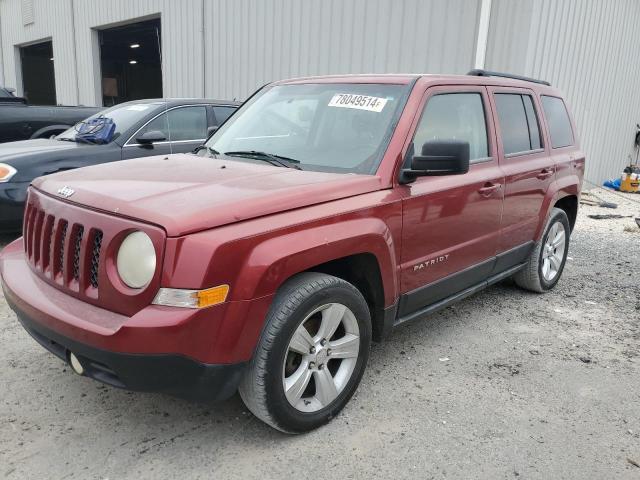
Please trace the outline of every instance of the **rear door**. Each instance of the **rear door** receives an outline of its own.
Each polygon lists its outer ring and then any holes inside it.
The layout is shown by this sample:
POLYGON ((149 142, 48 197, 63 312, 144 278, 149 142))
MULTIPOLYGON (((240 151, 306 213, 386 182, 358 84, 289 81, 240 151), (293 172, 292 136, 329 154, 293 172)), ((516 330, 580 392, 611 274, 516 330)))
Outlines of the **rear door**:
POLYGON ((504 208, 500 228, 499 250, 502 255, 500 264, 495 270, 504 270, 524 260, 532 248, 534 238, 539 224, 540 214, 547 190, 555 178, 555 164, 551 157, 543 136, 540 119, 541 109, 536 96, 532 90, 521 88, 510 88, 488 87, 490 94, 498 136, 498 145, 500 164, 505 176, 504 208))
POLYGON ((407 190, 403 203, 402 262, 401 280, 403 294, 400 301, 399 314, 404 316, 480 282, 486 278, 492 270, 498 245, 503 192, 503 174, 499 167, 495 138, 486 88, 482 86, 460 86, 432 87, 427 90, 423 101, 422 114, 415 127, 405 162, 407 167, 414 152, 420 152, 424 142, 436 139, 455 139, 468 141, 470 145, 471 163, 469 173, 458 175, 418 177, 414 182, 404 186, 407 190))

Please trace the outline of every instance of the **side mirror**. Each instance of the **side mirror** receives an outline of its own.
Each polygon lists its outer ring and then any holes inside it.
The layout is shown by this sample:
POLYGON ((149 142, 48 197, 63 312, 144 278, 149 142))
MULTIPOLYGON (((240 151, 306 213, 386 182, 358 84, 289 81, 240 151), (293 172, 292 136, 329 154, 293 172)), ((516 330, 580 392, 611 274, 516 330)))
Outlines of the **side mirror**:
POLYGON ((165 141, 166 137, 164 133, 157 131, 149 131, 137 137, 136 138, 136 142, 143 145, 150 145, 157 142, 165 141))
POLYGON ((217 126, 212 126, 207 128, 207 138, 208 139, 217 131, 219 127, 217 126))
POLYGON ((414 155, 411 161, 411 165, 410 169, 402 169, 401 174, 400 183, 405 184, 414 181, 417 176, 430 176, 464 174, 468 172, 470 160, 470 147, 468 142, 455 140, 434 140, 423 143, 421 155, 414 155))

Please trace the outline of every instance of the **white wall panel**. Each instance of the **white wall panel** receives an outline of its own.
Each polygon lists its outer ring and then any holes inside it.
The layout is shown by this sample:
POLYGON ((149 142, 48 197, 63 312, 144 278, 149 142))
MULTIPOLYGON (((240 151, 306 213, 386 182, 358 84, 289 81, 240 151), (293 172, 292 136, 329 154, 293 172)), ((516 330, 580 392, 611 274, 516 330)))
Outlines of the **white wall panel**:
POLYGON ((587 155, 586 179, 598 184, 607 178, 617 176, 628 162, 628 155, 632 150, 636 122, 640 124, 640 36, 637 29, 640 24, 640 3, 636 0, 493 0, 493 6, 486 65, 487 69, 506 71, 548 80, 564 92, 574 114, 582 146, 587 155))
MULTIPOLYGON (((50 38, 53 42, 58 103, 100 104, 101 100, 97 30, 159 15, 162 24, 163 88, 165 96, 208 97, 244 99, 260 85, 281 78, 322 74, 412 72, 463 73, 473 66, 481 0, 107 0, 33 0, 33 23, 23 25, 22 0, 0 0, 0 78, 6 86, 21 88, 16 46, 50 38)), ((588 153, 587 177, 596 182, 619 173, 631 150, 635 123, 640 120, 640 63, 637 59, 640 48, 640 37, 635 30, 640 23, 640 1, 634 0, 493 0, 485 67, 547 79, 564 91, 575 115, 584 150, 588 153)))
POLYGON ((206 0, 205 4, 206 96, 242 99, 264 83, 282 78, 324 74, 355 73, 429 72, 465 73, 471 67, 475 50, 475 41, 480 2, 475 0, 206 0))
POLYGON ((76 40, 78 56, 78 76, 82 102, 88 103, 100 103, 101 99, 96 87, 99 83, 99 59, 95 55, 96 30, 111 26, 137 21, 157 16, 161 17, 163 89, 164 95, 168 97, 193 97, 202 96, 204 92, 203 42, 202 21, 203 0, 111 0, 107 2, 76 0, 75 5, 76 40))
POLYGON ((18 46, 36 42, 40 40, 51 39, 53 44, 55 81, 57 102, 61 104, 77 104, 77 89, 73 42, 73 30, 70 26, 72 14, 72 0, 33 0, 33 22, 23 26, 23 10, 21 0, 0 0, 0 29, 2 54, 5 86, 16 88, 22 94, 22 89, 17 50, 18 46))

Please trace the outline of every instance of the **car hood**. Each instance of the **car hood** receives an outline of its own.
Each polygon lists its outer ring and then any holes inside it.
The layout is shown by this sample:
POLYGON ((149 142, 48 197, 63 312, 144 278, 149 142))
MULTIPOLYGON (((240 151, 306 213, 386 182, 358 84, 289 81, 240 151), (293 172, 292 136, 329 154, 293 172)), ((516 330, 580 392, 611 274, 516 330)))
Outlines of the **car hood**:
POLYGON ((89 148, 93 145, 83 144, 79 144, 75 142, 60 141, 53 139, 36 139, 30 140, 11 142, 0 144, 0 162, 8 162, 21 157, 42 154, 54 153, 67 150, 81 148, 89 148))
POLYGON ((53 196, 60 197, 59 190, 67 187, 74 192, 66 201, 163 226, 169 236, 177 236, 266 215, 374 191, 382 188, 379 176, 326 173, 299 170, 227 159, 215 159, 186 154, 150 157, 109 163, 37 178, 33 183, 34 187, 53 196))

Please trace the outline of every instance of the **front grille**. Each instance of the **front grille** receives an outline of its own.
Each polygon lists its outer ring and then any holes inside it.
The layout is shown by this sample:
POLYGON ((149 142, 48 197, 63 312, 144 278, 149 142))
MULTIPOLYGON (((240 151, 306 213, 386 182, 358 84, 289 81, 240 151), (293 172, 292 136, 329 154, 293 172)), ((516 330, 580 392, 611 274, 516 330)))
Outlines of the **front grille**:
POLYGON ((70 223, 67 219, 58 218, 30 204, 25 215, 24 237, 25 251, 30 264, 38 271, 60 284, 70 287, 72 282, 77 288, 90 288, 97 289, 99 284, 98 275, 102 245, 103 234, 102 230, 75 223, 70 223))

